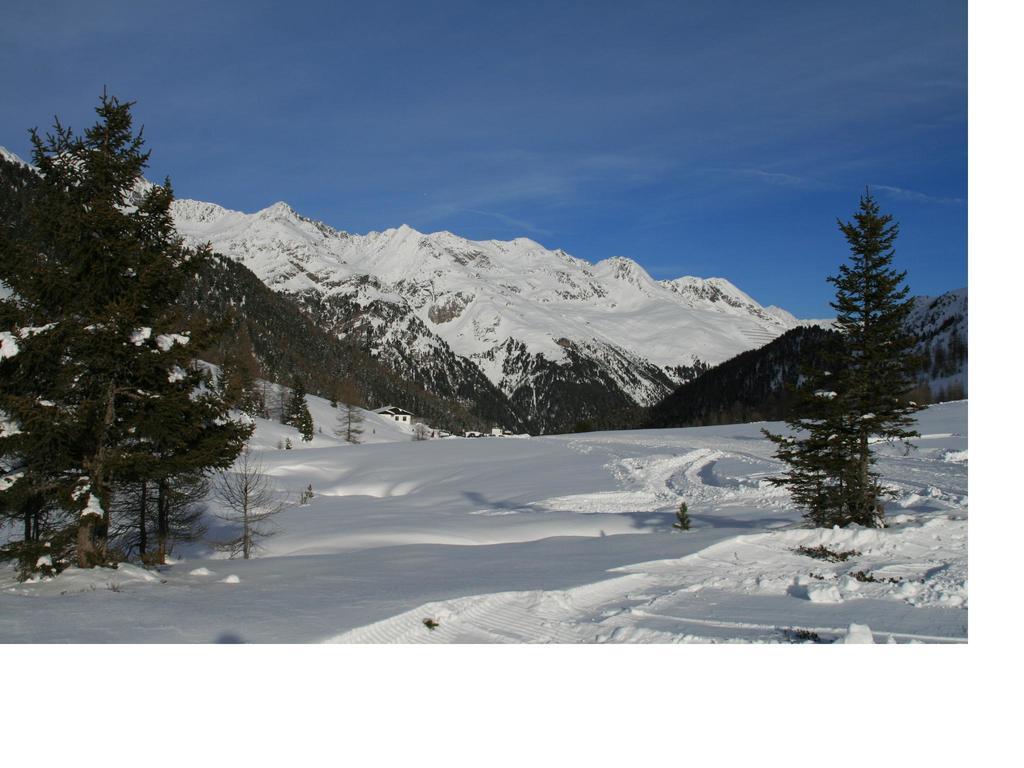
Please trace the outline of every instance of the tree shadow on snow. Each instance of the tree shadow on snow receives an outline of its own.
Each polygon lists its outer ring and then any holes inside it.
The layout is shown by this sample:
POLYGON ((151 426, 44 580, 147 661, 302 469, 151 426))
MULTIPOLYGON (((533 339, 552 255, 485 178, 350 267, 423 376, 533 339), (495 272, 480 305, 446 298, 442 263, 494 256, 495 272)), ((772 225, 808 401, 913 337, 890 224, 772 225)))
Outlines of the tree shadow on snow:
POLYGON ((638 530, 644 530, 652 532, 667 532, 672 530, 672 525, 677 521, 676 514, 668 512, 628 512, 614 514, 614 517, 629 519, 632 527, 638 530))
MULTIPOLYGON (((727 517, 708 515, 689 514, 694 530, 701 528, 761 529, 770 527, 774 524, 781 524, 790 525, 795 521, 789 518, 759 518, 755 520, 743 520, 727 517)), ((674 510, 663 512, 634 512, 618 513, 613 516, 630 519, 633 529, 649 531, 653 533, 677 530, 674 526, 678 519, 674 510)))
POLYGON ((468 501, 482 509, 491 509, 509 512, 529 512, 546 511, 532 504, 525 504, 508 501, 491 500, 479 492, 471 491, 462 491, 462 494, 468 501))
MULTIPOLYGON (((788 517, 769 517, 746 520, 715 515, 701 515, 690 512, 689 516, 691 521, 705 525, 709 527, 724 528, 758 529, 769 528, 774 526, 791 525, 798 521, 788 517)), ((673 522, 675 517, 673 513, 673 522)))
MULTIPOLYGON (((571 511, 575 514, 605 516, 621 519, 628 519, 632 528, 653 533, 668 532, 674 530, 673 526, 677 521, 675 509, 663 511, 644 511, 607 513, 571 511)), ((787 517, 770 517, 745 520, 715 515, 701 515, 690 512, 690 519, 700 527, 750 529, 760 529, 794 524, 794 520, 787 517)), ((481 493, 473 491, 462 491, 462 495, 479 510, 493 510, 500 513, 548 513, 560 511, 528 503, 524 504, 511 501, 491 500, 481 493)))

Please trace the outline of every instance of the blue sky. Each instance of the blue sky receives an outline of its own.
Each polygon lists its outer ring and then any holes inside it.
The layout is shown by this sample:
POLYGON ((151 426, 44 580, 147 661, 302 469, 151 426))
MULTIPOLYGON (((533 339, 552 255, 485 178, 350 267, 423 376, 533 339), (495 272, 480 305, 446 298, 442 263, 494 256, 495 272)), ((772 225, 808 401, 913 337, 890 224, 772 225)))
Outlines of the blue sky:
POLYGON ((348 231, 361 232, 407 224, 424 231, 447 230, 478 239, 526 236, 592 261, 619 254, 635 258, 659 279, 688 274, 726 277, 758 299, 808 317, 829 315, 827 281, 846 253, 835 219, 850 217, 866 184, 902 225, 896 255, 914 293, 934 294, 967 284, 967 14, 965 2, 892 0, 881 2, 515 2, 56 2, 38 1, 5 8, 0 33, 0 144, 27 158, 27 127, 48 128, 55 113, 78 130, 90 124, 101 88, 132 101, 152 153, 150 178, 171 177, 177 193, 249 212, 284 199, 302 213, 348 231))

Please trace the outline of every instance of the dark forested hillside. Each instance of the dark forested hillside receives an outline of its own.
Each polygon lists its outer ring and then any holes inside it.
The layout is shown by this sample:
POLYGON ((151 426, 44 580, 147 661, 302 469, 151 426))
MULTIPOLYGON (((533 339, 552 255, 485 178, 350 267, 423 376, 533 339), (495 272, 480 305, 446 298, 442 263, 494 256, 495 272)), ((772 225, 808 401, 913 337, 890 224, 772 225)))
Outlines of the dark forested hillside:
POLYGON ((435 425, 449 429, 481 428, 509 421, 499 421, 502 406, 500 392, 492 403, 484 399, 457 402, 432 395, 417 384, 407 381, 362 350, 324 331, 290 298, 274 292, 245 267, 232 259, 215 254, 201 268, 199 278, 181 299, 191 312, 198 312, 222 322, 223 332, 215 347, 202 353, 203 358, 218 364, 231 354, 252 355, 259 377, 287 384, 296 374, 304 381, 309 392, 330 398, 345 382, 354 384, 365 406, 372 408, 391 403, 400 404, 435 425))
POLYGON ((386 302, 374 301, 364 306, 343 293, 324 297, 311 291, 300 294, 286 294, 315 324, 333 338, 342 339, 347 348, 359 350, 363 359, 375 360, 379 367, 388 369, 392 378, 399 378, 429 393, 441 401, 460 404, 484 422, 483 426, 498 426, 517 431, 528 430, 536 425, 511 404, 505 394, 486 378, 478 368, 463 357, 456 355, 444 341, 429 331, 422 321, 406 309, 386 302))
POLYGON ((938 401, 961 399, 967 395, 968 319, 968 295, 966 288, 948 292, 937 297, 918 297, 914 299, 914 306, 906 327, 917 337, 921 365, 918 379, 927 383, 917 394, 924 398, 938 401))
POLYGON ((822 348, 835 333, 815 326, 795 328, 763 347, 743 353, 709 370, 693 380, 682 385, 672 394, 650 409, 645 427, 681 427, 782 419, 788 416, 794 402, 789 388, 796 383, 803 367, 818 365, 822 348))
MULTIPOLYGON (((661 402, 651 408, 641 423, 654 427, 687 426, 783 419, 792 416, 793 399, 789 389, 795 384, 803 366, 813 367, 818 364, 822 347, 835 333, 811 326, 793 329, 764 347, 743 353, 707 371, 695 379, 682 385, 661 402)), ((909 398, 922 403, 960 399, 966 396, 967 374, 967 289, 960 289, 935 297, 916 297, 906 328, 917 340, 914 354, 919 355, 918 385, 909 398)), ((613 423, 605 428, 621 428, 623 424, 613 423)))

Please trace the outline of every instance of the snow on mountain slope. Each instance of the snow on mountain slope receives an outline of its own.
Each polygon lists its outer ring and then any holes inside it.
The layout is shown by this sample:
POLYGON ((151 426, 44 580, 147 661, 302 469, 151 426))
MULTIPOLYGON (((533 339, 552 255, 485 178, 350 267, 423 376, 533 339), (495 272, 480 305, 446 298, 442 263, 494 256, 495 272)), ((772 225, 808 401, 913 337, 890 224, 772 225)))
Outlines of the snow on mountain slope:
MULTIPOLYGON (((180 233, 192 244, 209 242, 216 251, 239 262, 272 289, 293 299, 317 326, 373 355, 403 379, 504 427, 551 432, 655 402, 706 367, 770 341, 801 322, 776 307, 765 308, 724 279, 687 278, 658 282, 633 260, 617 256, 594 264, 523 238, 507 241, 471 241, 443 231, 425 235, 407 226, 353 236, 305 217, 281 201, 251 215, 188 199, 174 201, 173 213, 180 233)), ((136 196, 152 185, 140 178, 136 196)))
POLYGON ((273 289, 306 299, 339 334, 356 333, 360 322, 375 351, 402 371, 411 355, 422 366, 430 356, 447 350, 477 366, 491 382, 511 397, 519 388, 533 386, 530 372, 553 363, 564 367, 583 359, 591 363, 636 403, 647 404, 663 396, 694 362, 717 363, 747 349, 764 344, 800 322, 782 310, 763 307, 726 280, 686 277, 673 281, 656 282, 637 262, 619 256, 593 264, 523 238, 507 241, 471 241, 443 231, 425 235, 407 226, 361 235, 349 234, 304 217, 280 202, 251 215, 192 200, 178 200, 173 209, 178 230, 192 243, 209 242, 215 250, 239 260, 273 289), (399 335, 405 348, 394 354, 399 335))
POLYGON ((966 336, 967 328, 968 297, 967 287, 947 292, 937 297, 921 296, 913 298, 914 305, 907 323, 908 328, 924 340, 932 340, 939 337, 947 338, 956 332, 966 336))
POLYGON ((1 146, 0 147, 0 157, 9 162, 23 166, 30 167, 28 163, 14 153, 1 146))
POLYGON ((925 360, 921 378, 929 383, 933 396, 952 399, 966 396, 967 384, 968 297, 966 288, 962 288, 934 297, 922 296, 913 298, 913 307, 907 322, 907 329, 919 339, 918 351, 922 354, 925 360))
MULTIPOLYGON (((0 569, 0 642, 314 642, 332 639, 350 642, 846 642, 851 624, 868 625, 878 642, 964 642, 968 636, 968 403, 933 406, 917 415, 917 451, 877 444, 877 469, 896 496, 887 506, 888 529, 807 529, 787 492, 765 482, 781 468, 757 423, 696 428, 600 432, 542 438, 414 441, 396 432, 390 441, 351 447, 326 434, 336 412, 323 400, 309 397, 310 410, 325 433, 304 444, 292 428, 259 419, 253 445, 276 490, 291 501, 255 560, 230 560, 201 541, 175 549, 174 562, 156 572, 123 562, 117 569, 68 569, 55 578, 19 583, 14 568, 0 569), (820 546, 854 552, 849 560, 832 563, 806 556, 795 549, 820 546), (688 501, 693 526, 685 535, 671 529, 680 500, 688 501), (295 450, 277 450, 280 437, 291 437, 295 450), (296 499, 310 485, 315 495, 304 505, 296 499)), ((210 514, 211 540, 231 533, 210 514)))

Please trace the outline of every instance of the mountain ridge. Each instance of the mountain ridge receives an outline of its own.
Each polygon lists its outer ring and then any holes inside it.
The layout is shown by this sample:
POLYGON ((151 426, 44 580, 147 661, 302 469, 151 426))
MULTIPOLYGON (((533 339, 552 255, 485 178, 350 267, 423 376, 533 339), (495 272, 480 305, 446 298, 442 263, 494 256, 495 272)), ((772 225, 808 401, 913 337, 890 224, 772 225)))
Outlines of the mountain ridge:
MULTIPOLYGON (((243 266, 271 290, 291 300, 319 329, 426 391, 476 413, 503 414, 501 426, 545 432, 566 430, 583 421, 599 421, 609 413, 652 406, 709 368, 776 339, 791 329, 812 325, 829 325, 829 321, 798 319, 783 308, 762 305, 725 278, 684 276, 656 281, 639 263, 625 256, 613 256, 593 263, 527 238, 473 241, 444 230, 426 234, 407 225, 356 235, 304 216, 282 200, 253 213, 235 211, 215 203, 182 198, 171 203, 178 233, 191 245, 210 244, 214 252, 243 266), (495 396, 507 399, 507 409, 495 402, 495 396)), ((0 147, 0 156, 12 162, 27 164, 0 147)), ((150 184, 140 179, 138 193, 150 184)), ((940 335, 946 327, 926 329, 940 335)))
POLYGON ((324 326, 340 337, 355 336, 362 346, 406 376, 424 381, 423 366, 443 368, 438 377, 456 380, 465 375, 456 370, 466 360, 511 399, 522 402, 527 420, 541 420, 544 431, 597 415, 594 407, 556 408, 569 422, 552 423, 540 401, 550 400, 552 387, 565 390, 564 398, 579 384, 594 398, 596 385, 618 391, 610 399, 618 407, 628 404, 651 405, 693 375, 693 369, 716 363, 771 340, 803 322, 777 307, 764 307, 724 278, 682 277, 667 281, 656 280, 636 261, 619 255, 593 263, 526 238, 473 241, 446 231, 425 234, 405 225, 359 236, 300 215, 288 204, 280 201, 251 214, 200 201, 181 199, 172 208, 179 232, 192 244, 204 243, 248 267, 273 290, 292 295, 324 326))

